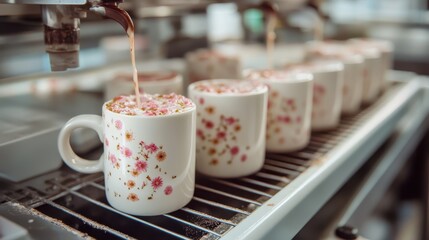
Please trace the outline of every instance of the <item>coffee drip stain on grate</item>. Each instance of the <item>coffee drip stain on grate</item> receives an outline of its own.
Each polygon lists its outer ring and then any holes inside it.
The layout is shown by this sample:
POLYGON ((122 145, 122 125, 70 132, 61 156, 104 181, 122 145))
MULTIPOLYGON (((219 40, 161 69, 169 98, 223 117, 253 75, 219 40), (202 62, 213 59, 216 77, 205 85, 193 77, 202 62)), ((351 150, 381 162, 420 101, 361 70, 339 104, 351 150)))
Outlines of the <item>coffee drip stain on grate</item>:
MULTIPOLYGON (((64 167, 57 171, 31 180, 32 185, 1 192, 0 203, 12 202, 21 204, 34 213, 51 222, 55 219, 54 223, 67 229, 82 233, 78 236, 102 239, 122 239, 137 238, 160 239, 219 239, 272 197, 307 169, 314 164, 323 164, 324 155, 357 130, 364 120, 370 117, 371 110, 383 104, 381 100, 354 116, 345 117, 338 128, 332 131, 313 134, 310 144, 303 151, 287 154, 279 154, 267 153, 264 166, 258 173, 244 178, 223 180, 207 178, 202 176, 197 177, 195 192, 193 199, 188 205, 177 211, 167 214, 151 217, 137 217, 120 212, 109 205, 105 196, 103 175, 99 173, 86 175, 73 172, 64 167)), ((270 203, 273 207, 276 203, 270 203)))

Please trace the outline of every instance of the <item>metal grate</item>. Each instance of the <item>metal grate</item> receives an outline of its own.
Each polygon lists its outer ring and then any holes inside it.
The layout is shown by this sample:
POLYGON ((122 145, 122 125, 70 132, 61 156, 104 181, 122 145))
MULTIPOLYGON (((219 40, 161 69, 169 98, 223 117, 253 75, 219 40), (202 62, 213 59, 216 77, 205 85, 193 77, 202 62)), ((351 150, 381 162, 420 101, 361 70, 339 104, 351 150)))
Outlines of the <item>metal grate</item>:
POLYGON ((229 180, 213 179, 197 175, 195 194, 191 202, 185 207, 172 213, 154 217, 137 217, 120 212, 110 206, 107 202, 104 191, 104 180, 102 174, 83 175, 64 168, 57 172, 40 178, 43 188, 31 187, 25 187, 4 193, 0 202, 15 201, 34 209, 47 216, 60 220, 62 224, 75 229, 91 237, 102 239, 122 239, 135 238, 162 239, 219 239, 272 197, 313 164, 317 164, 322 157, 344 139, 354 133, 365 120, 370 116, 371 110, 384 103, 379 101, 356 115, 343 118, 339 127, 335 130, 312 135, 310 144, 303 151, 287 154, 275 154, 267 153, 264 167, 257 173, 247 177, 229 180))

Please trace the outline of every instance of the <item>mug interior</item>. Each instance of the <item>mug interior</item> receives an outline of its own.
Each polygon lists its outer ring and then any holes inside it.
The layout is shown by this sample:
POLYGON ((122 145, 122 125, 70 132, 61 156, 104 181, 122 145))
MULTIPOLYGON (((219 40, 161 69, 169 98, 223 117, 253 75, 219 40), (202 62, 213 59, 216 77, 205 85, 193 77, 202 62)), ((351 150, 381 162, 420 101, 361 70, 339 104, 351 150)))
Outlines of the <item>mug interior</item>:
MULTIPOLYGON (((127 97, 133 97, 133 95, 125 96, 118 96, 105 102, 102 107, 102 111, 103 113, 108 112, 122 118, 146 118, 144 119, 151 118, 163 118, 174 117, 180 115, 187 114, 196 110, 196 104, 189 99, 181 95, 175 94, 174 95, 181 97, 187 101, 189 105, 178 111, 167 114, 161 115, 148 115, 143 113, 139 114, 129 114, 122 112, 123 113, 116 112, 111 109, 110 110, 108 105, 112 103, 116 98, 127 97)), ((155 95, 147 94, 143 94, 140 96, 160 96, 160 94, 153 94, 155 95)), ((143 107, 141 108, 146 107, 143 105, 148 103, 142 102, 143 107)), ((136 108, 134 108, 129 109, 132 110, 136 108)), ((166 95, 170 95, 172 94, 168 94, 166 95)))

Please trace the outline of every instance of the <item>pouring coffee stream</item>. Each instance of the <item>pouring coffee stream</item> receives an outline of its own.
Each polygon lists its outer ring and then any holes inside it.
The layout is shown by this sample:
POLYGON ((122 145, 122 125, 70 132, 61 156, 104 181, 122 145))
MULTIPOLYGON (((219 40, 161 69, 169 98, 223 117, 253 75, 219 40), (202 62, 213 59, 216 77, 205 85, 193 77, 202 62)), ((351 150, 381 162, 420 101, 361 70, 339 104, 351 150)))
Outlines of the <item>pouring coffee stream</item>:
POLYGON ((324 33, 325 31, 325 24, 328 17, 322 12, 321 6, 323 2, 323 0, 313 0, 306 4, 309 8, 313 9, 317 16, 315 20, 314 35, 314 39, 318 41, 324 41, 325 39, 324 33))
POLYGON ((268 69, 272 69, 273 65, 272 60, 273 56, 272 56, 274 48, 276 36, 275 31, 276 24, 278 16, 278 7, 274 3, 266 1, 265 1, 256 7, 261 10, 265 13, 266 17, 266 45, 267 57, 268 69))
POLYGON ((268 68, 271 69, 273 68, 273 52, 275 43, 276 35, 275 31, 276 17, 274 14, 270 13, 269 13, 267 19, 266 39, 267 59, 268 64, 268 68))
POLYGON ((134 35, 135 31, 134 24, 129 14, 124 10, 118 7, 118 4, 115 2, 108 2, 99 5, 95 5, 90 8, 90 10, 99 14, 103 16, 111 19, 119 23, 123 27, 127 34, 129 39, 130 47, 131 61, 133 69, 133 79, 136 98, 138 108, 140 108, 141 104, 140 94, 139 90, 138 73, 136 66, 135 55, 135 46, 134 35))

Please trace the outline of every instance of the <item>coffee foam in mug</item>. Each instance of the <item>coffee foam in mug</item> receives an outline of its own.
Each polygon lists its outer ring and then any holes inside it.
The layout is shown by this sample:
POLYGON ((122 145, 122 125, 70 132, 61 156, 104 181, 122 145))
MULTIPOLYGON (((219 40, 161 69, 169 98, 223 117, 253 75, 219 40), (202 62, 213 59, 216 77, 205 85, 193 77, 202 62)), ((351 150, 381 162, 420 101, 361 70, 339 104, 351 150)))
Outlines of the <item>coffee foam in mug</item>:
POLYGON ((222 81, 216 80, 211 81, 202 81, 195 83, 193 88, 198 91, 202 92, 220 94, 241 94, 261 92, 265 89, 265 85, 262 84, 255 81, 233 80, 226 80, 222 81))
POLYGON ((163 116, 186 112, 190 110, 195 106, 193 102, 189 99, 181 95, 173 93, 164 95, 158 94, 141 94, 141 105, 140 109, 137 105, 136 97, 135 95, 123 96, 118 96, 106 103, 106 107, 109 111, 125 115, 136 116, 163 116))

